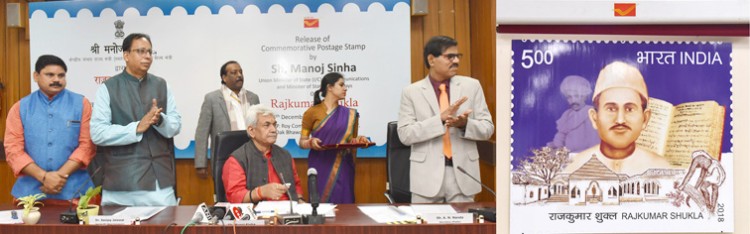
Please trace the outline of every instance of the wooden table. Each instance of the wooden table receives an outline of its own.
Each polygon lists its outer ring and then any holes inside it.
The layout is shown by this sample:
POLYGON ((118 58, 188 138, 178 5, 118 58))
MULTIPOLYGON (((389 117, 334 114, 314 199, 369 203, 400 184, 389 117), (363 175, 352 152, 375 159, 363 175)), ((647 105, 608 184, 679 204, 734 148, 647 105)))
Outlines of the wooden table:
MULTIPOLYGON (((276 233, 293 234, 335 234, 366 233, 370 234, 381 233, 387 234, 402 233, 427 233, 431 234, 446 233, 496 233, 496 223, 488 222, 481 224, 452 224, 448 225, 434 224, 424 224, 392 225, 376 223, 357 208, 358 205, 383 205, 381 204, 343 204, 337 206, 336 218, 326 218, 326 223, 322 225, 258 226, 236 226, 237 233, 257 233, 272 234, 276 233)), ((181 229, 188 223, 197 206, 179 206, 169 207, 138 226, 134 225, 85 225, 63 224, 59 223, 59 214, 66 211, 69 207, 55 206, 41 207, 42 217, 38 224, 34 225, 15 224, 11 225, 0 225, 0 233, 31 233, 54 234, 91 233, 133 233, 137 234, 180 233, 181 229)), ((234 233, 233 226, 203 225, 188 227, 185 233, 234 233)), ((490 207, 495 207, 495 203, 456 203, 451 205, 459 212, 466 212, 469 208, 490 207)), ((118 212, 123 207, 101 207, 101 215, 108 215, 118 212)), ((0 210, 18 209, 11 206, 0 206, 0 210)))

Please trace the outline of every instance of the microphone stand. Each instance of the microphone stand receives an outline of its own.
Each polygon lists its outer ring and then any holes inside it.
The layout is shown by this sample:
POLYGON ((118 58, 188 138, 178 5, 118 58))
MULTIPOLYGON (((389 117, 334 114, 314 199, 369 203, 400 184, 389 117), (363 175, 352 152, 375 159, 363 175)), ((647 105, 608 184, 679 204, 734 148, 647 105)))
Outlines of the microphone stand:
MULTIPOLYGON (((303 224, 302 223, 302 216, 298 214, 294 213, 293 208, 294 204, 293 203, 292 197, 288 189, 288 187, 286 193, 289 199, 290 209, 289 213, 280 215, 280 224, 285 225, 303 224)), ((286 183, 282 173, 279 173, 279 177, 281 181, 284 186, 286 183)))
POLYGON ((496 197, 496 193, 490 188, 486 185, 482 183, 482 182, 471 175, 461 167, 459 166, 456 167, 456 168, 465 175, 466 175, 473 180, 478 183, 489 192, 494 196, 496 197))
MULTIPOLYGON (((468 210, 471 214, 472 213, 479 215, 483 215, 484 219, 492 222, 496 222, 496 208, 492 207, 484 207, 480 208, 472 208, 468 210)), ((456 167, 459 171, 473 180, 478 183, 487 190, 494 196, 496 196, 495 192, 487 186, 477 179, 471 175, 461 167, 460 166, 456 166, 456 167)))
POLYGON ((321 214, 318 214, 316 208, 313 208, 312 213, 313 214, 305 216, 306 220, 306 224, 324 224, 325 222, 325 216, 321 214))
MULTIPOLYGON (((79 219, 77 213, 73 208, 73 204, 72 200, 73 198, 67 201, 69 202, 69 210, 61 213, 59 218, 61 223, 72 224, 79 224, 79 219)), ((75 197, 75 195, 79 195, 81 190, 86 184, 85 182, 79 186, 74 194, 75 197)), ((91 178, 97 174, 102 167, 100 166, 88 177, 91 178)))
POLYGON ((308 190, 310 201, 309 201, 312 209, 312 213, 303 217, 303 221, 305 221, 305 224, 325 224, 325 216, 317 213, 317 209, 319 205, 320 201, 317 190, 317 170, 314 168, 310 168, 308 171, 308 190))

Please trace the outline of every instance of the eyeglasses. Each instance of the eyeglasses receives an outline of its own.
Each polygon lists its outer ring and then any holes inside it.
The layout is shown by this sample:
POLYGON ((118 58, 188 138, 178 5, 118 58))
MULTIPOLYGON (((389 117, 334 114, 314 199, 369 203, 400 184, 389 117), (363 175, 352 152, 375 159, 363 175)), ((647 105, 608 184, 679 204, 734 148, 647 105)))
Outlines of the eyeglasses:
POLYGON ((147 55, 145 54, 152 55, 153 53, 154 52, 150 49, 141 48, 137 49, 131 49, 130 52, 135 52, 140 55, 143 56, 147 55))
POLYGON ((451 61, 457 58, 460 59, 464 55, 460 53, 452 53, 450 54, 442 54, 441 56, 445 57, 446 58, 451 61))

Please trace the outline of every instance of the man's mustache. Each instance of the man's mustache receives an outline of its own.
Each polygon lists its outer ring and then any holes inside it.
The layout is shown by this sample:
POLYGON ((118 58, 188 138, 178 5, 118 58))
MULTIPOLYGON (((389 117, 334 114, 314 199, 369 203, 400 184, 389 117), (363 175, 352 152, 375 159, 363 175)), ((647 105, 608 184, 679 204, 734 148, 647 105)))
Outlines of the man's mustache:
POLYGON ((617 124, 613 126, 610 129, 610 130, 614 130, 616 128, 621 128, 619 127, 627 128, 629 130, 633 130, 630 127, 625 124, 617 124))
POLYGON ((58 82, 54 82, 49 85, 51 87, 62 87, 62 84, 58 82))
POLYGON ((452 64, 451 64, 450 68, 455 68, 453 67, 458 68, 459 66, 459 64, 458 63, 454 63, 452 64))

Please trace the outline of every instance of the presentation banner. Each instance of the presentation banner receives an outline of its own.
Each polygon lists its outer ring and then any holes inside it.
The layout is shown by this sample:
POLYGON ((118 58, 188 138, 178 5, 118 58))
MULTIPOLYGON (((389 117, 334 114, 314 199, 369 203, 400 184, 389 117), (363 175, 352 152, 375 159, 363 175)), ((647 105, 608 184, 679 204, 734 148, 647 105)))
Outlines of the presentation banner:
POLYGON ((733 232, 734 223, 732 123, 732 44, 728 42, 594 41, 512 40, 512 79, 510 233, 574 233, 733 232))
MULTIPOLYGON (((300 136, 302 116, 305 110, 313 105, 313 92, 319 88, 322 76, 330 72, 343 73, 348 88, 347 97, 339 104, 357 109, 360 115, 359 133, 369 138, 378 145, 358 151, 358 157, 385 157, 386 127, 388 122, 397 120, 401 89, 410 83, 410 4, 408 0, 357 0, 269 1, 186 0, 182 1, 160 0, 153 1, 136 0, 132 1, 86 1, 30 3, 30 30, 31 64, 35 63, 38 56, 45 54, 54 54, 64 59, 68 66, 68 89, 83 94, 93 102, 98 86, 110 77, 123 72, 125 65, 123 58, 122 41, 130 33, 147 33, 152 39, 154 61, 149 72, 165 79, 174 94, 182 121, 182 129, 175 139, 177 158, 193 158, 197 122, 204 95, 221 87, 220 66, 231 59, 240 63, 245 75, 245 88, 259 95, 260 103, 274 109, 279 126, 279 136, 276 144, 290 151, 294 157, 307 157, 307 151, 299 148, 297 142, 300 136)), ((38 88, 32 83, 32 91, 38 88)))

